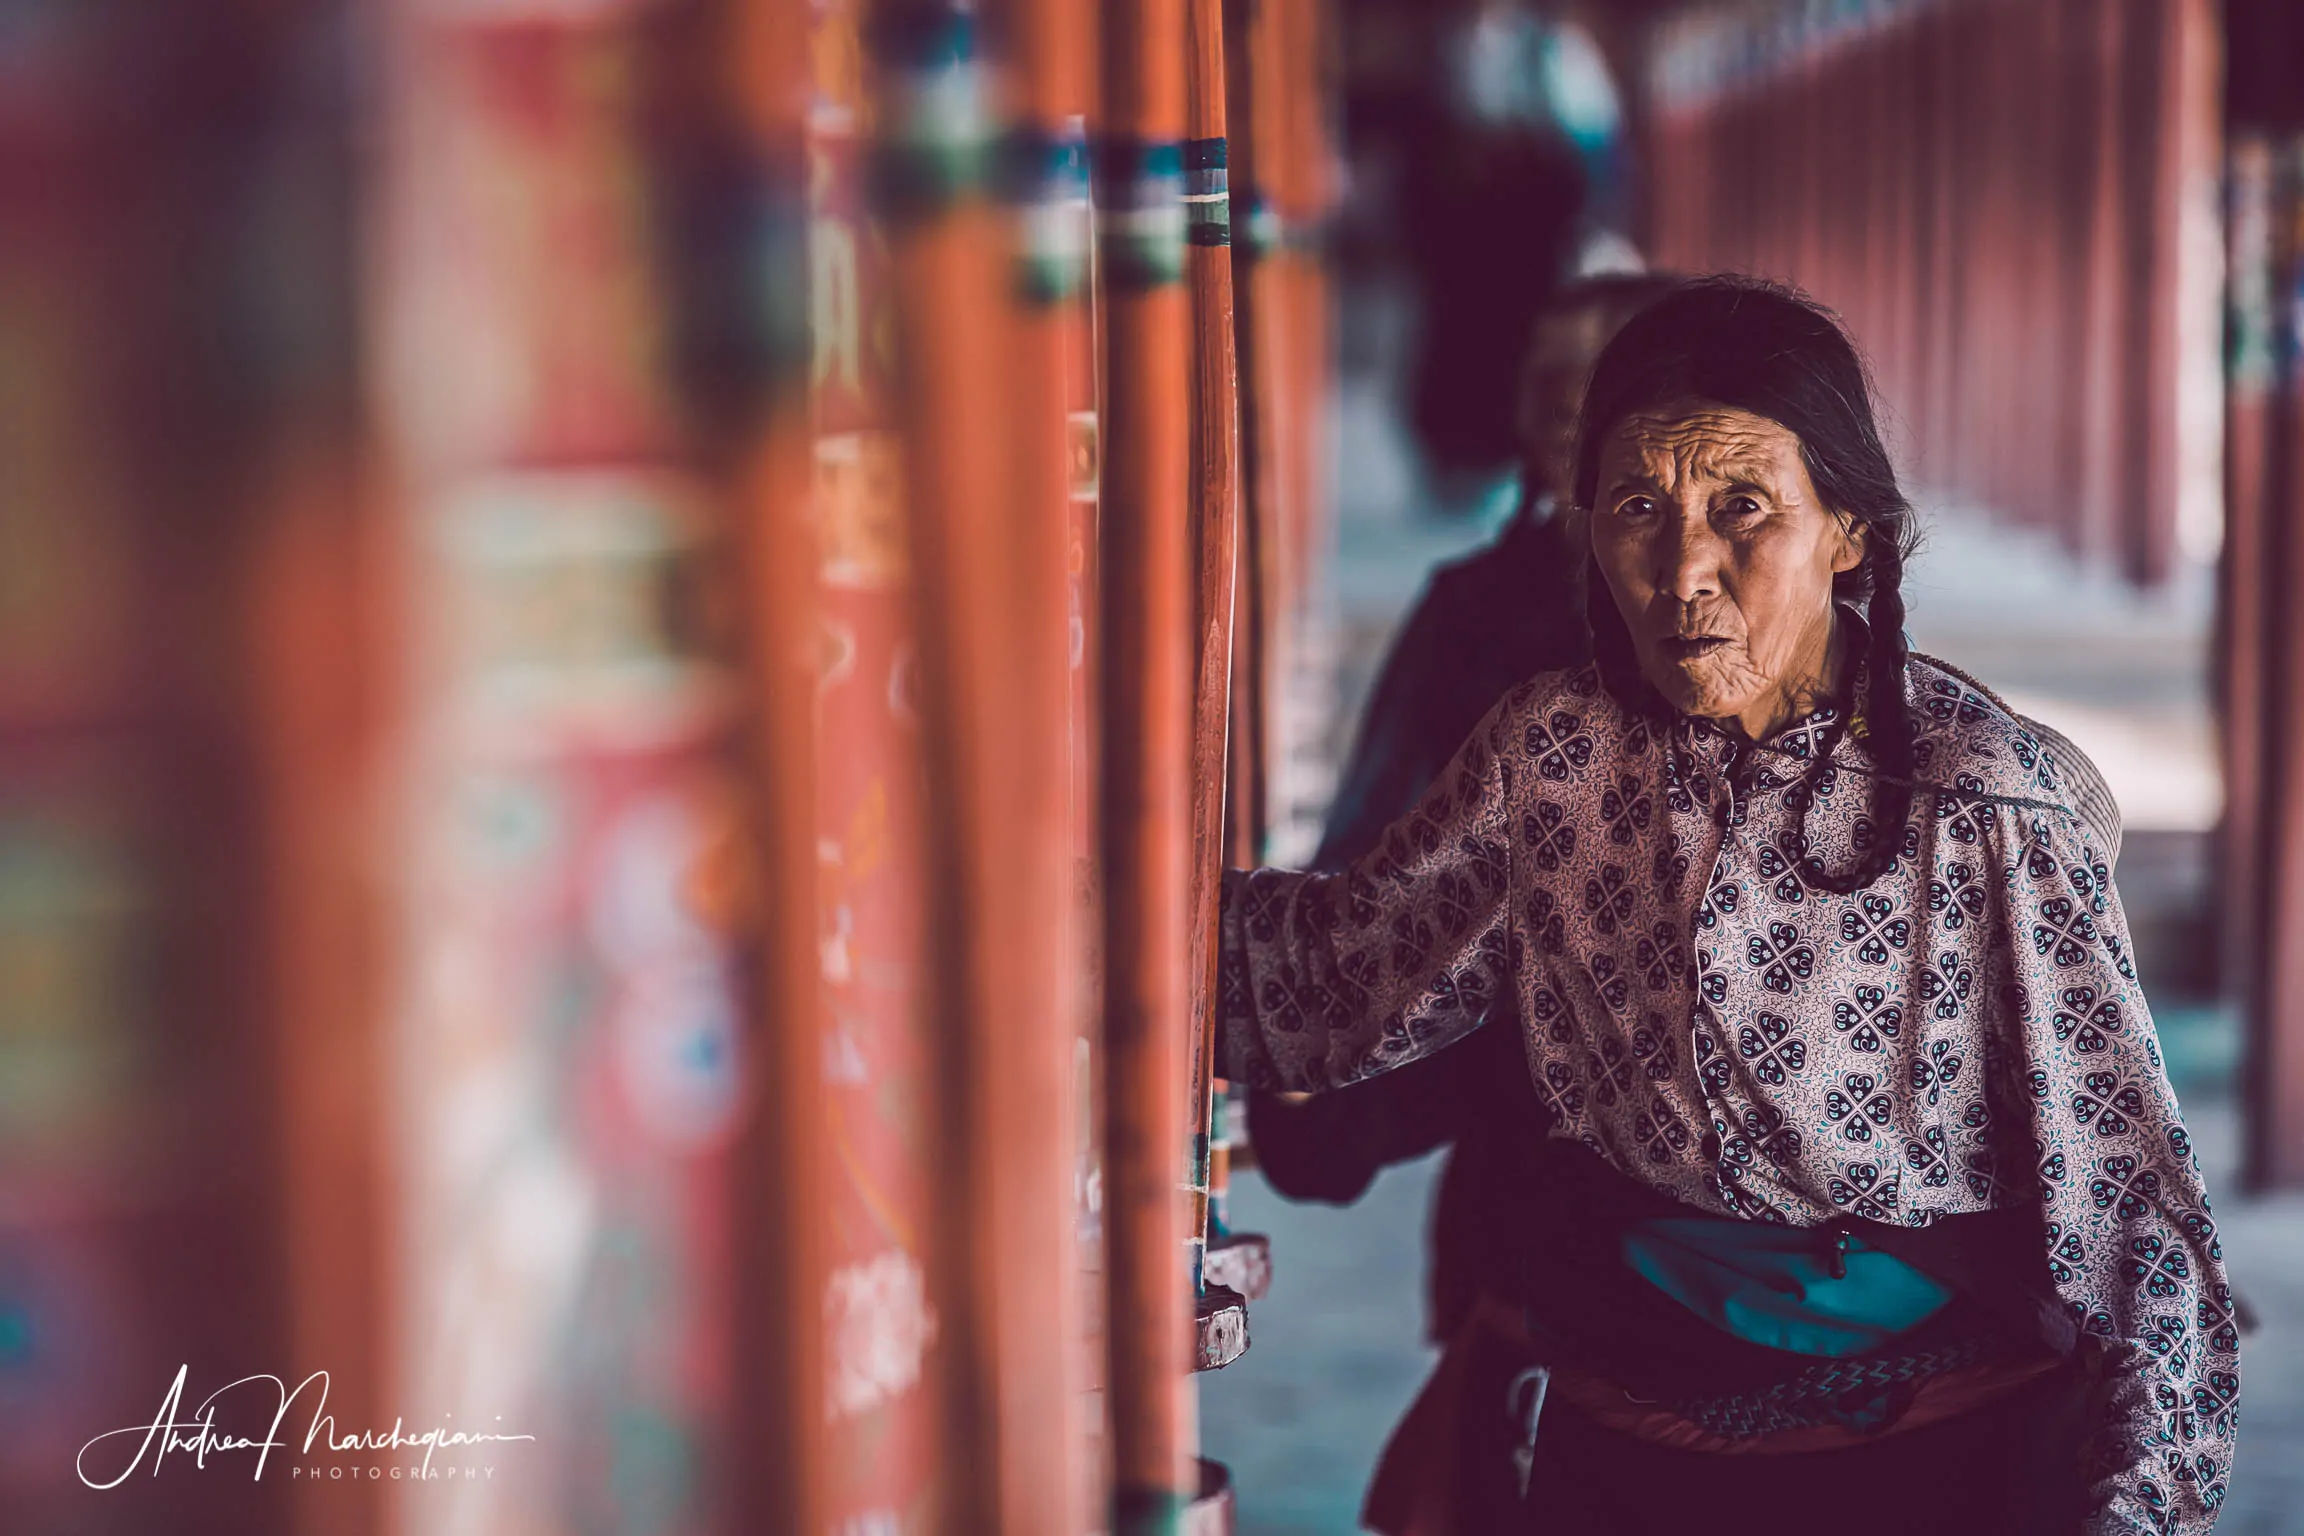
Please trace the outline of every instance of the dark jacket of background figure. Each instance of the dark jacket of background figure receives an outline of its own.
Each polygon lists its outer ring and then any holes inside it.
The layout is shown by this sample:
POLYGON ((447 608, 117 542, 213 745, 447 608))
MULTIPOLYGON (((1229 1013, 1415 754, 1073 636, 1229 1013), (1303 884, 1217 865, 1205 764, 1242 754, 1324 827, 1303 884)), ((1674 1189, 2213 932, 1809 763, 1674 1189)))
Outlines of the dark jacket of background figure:
MULTIPOLYGON (((1517 1018, 1507 997, 1465 1041, 1405 1067, 1296 1105, 1264 1092, 1250 1099, 1250 1133, 1259 1165, 1272 1186, 1290 1198, 1344 1204, 1359 1199, 1382 1167, 1454 1144, 1434 1203, 1427 1330, 1440 1343, 1456 1333, 1484 1284, 1502 1298, 1514 1295, 1507 1238, 1528 1219, 1527 1158, 1540 1154, 1546 1115, 1529 1079, 1517 1018)), ((1514 685, 1537 673, 1577 666, 1590 656, 1582 615, 1579 563, 1570 551, 1563 517, 1524 507, 1492 545, 1435 573, 1387 657, 1338 791, 1314 867, 1339 870, 1367 851, 1413 805, 1487 712, 1514 685)))

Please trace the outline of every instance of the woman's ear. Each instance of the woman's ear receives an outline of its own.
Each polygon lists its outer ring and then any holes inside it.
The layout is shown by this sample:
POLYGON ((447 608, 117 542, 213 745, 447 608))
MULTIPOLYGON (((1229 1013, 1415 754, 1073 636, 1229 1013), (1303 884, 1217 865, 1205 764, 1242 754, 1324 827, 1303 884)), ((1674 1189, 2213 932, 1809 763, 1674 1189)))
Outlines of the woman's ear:
POLYGON ((1832 569, 1836 575, 1856 569, 1863 561, 1868 545, 1869 526, 1851 517, 1843 515, 1835 519, 1839 533, 1839 544, 1834 552, 1832 569))

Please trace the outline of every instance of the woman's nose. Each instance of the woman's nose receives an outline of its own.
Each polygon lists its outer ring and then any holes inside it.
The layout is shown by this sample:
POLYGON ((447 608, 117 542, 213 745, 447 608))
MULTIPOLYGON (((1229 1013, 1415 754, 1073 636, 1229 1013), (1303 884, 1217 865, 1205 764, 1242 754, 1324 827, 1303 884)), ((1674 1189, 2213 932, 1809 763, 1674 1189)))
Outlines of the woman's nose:
POLYGON ((1668 522, 1659 536, 1657 584, 1660 588, 1682 603, 1691 603, 1718 594, 1722 542, 1706 520, 1679 519, 1668 522))

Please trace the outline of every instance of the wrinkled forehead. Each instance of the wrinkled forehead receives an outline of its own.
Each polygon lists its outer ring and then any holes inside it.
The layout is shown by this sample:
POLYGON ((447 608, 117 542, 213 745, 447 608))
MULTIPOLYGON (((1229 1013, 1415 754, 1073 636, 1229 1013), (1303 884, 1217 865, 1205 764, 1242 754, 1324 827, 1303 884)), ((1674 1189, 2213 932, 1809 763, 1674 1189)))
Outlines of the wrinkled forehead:
POLYGON ((1748 482, 1776 486, 1806 479, 1798 437, 1783 425, 1749 411, 1696 401, 1631 413, 1617 422, 1603 443, 1600 465, 1603 480, 1635 479, 1669 486, 1686 481, 1748 482))

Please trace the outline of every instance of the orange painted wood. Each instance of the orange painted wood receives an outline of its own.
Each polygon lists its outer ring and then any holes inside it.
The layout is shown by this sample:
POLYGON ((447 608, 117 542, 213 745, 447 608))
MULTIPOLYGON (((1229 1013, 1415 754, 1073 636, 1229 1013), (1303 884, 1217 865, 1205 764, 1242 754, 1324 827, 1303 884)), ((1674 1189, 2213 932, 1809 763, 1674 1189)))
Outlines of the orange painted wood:
MULTIPOLYGON (((1193 572, 1190 517, 1190 314, 1183 284, 1151 274, 1117 274, 1108 265, 1102 288, 1105 349, 1100 633, 1104 715, 1101 760, 1105 903, 1105 1008, 1108 1076, 1109 1398, 1114 1421, 1115 1531, 1173 1531, 1189 1492, 1195 1432, 1187 1376, 1192 1333, 1184 1212, 1175 1195, 1179 1128, 1188 1122, 1191 1062, 1190 886, 1193 572)), ((1185 126, 1184 16, 1180 0, 1118 0, 1103 12, 1103 133, 1121 144, 1174 145, 1185 126)), ((1109 234, 1101 247, 1108 263, 1116 250, 1109 234)))
MULTIPOLYGON (((1008 404, 1009 484, 998 543, 1011 555, 1002 600, 1006 653, 995 664, 1017 680, 1009 740, 991 769, 1005 777, 1007 835, 1018 840, 1022 866, 990 876, 1034 883, 1003 911, 1018 936, 1008 960, 1033 968, 1004 982, 1029 1006, 1006 1013, 995 993, 989 1018, 1008 1023, 1004 1052, 1023 1064, 1010 1070, 994 1059, 986 1113, 1012 1130, 1001 1161, 987 1169, 1012 1209, 998 1215, 1009 1272, 1001 1293, 999 1509, 1003 1530, 1087 1530, 1109 1498, 1103 1425, 1091 1419, 1090 1387, 1101 1381, 1102 1336, 1091 1327, 1089 1251, 1081 1241, 1082 1145, 1094 1108, 1078 1069, 1083 1038, 1095 1057, 1086 929, 1096 910, 1082 901, 1089 851, 1081 808, 1092 718, 1088 710, 1083 568, 1094 538, 1092 500, 1084 518, 1075 497, 1080 414, 1094 422, 1085 242, 1060 271, 1036 270, 1036 284, 1057 276, 1060 287, 1023 286, 1023 259, 1051 262, 1051 252, 1023 247, 1024 228, 1013 222, 1007 231, 1008 289, 1018 296, 1008 323, 1013 388, 1008 404), (1008 1187, 1011 1166, 1027 1176, 1008 1187), (1044 1273, 1016 1276, 1029 1263, 1044 1273)), ((1006 8, 1018 126, 1042 147, 1073 142, 1091 104, 1095 74, 1095 12, 1073 0, 1015 0, 1006 8)), ((1045 201, 1068 191, 1043 186, 1033 217, 1051 222, 1077 219, 1084 238, 1088 210, 1045 201)))
POLYGON ((2274 0, 2249 0, 2225 8, 2229 52, 2227 281, 2233 326, 2226 403, 2227 515, 2219 667, 2227 736, 2226 861, 2219 893, 2250 908, 2234 931, 2247 1029, 2247 1053, 2238 1077, 2246 1113, 2243 1176, 2252 1189, 2304 1184, 2304 967, 2296 959, 2304 923, 2304 723, 2304 643, 2293 594, 2304 551, 2298 527, 2304 496, 2304 380, 2282 350, 2295 339, 2283 306, 2304 274, 2304 123, 2288 64, 2304 31, 2304 16, 2274 0))
POLYGON ((1064 1005, 1067 835, 1063 805, 1062 525, 1012 489, 1005 401, 980 384, 1015 354, 1005 299, 1008 250, 1005 225, 986 201, 977 198, 892 235, 904 378, 904 425, 929 774, 932 998, 945 1055, 939 1190, 947 1282, 961 1315, 947 1317, 953 1396, 943 1479, 957 1529, 1064 1530, 1065 1481, 1045 1474, 1067 1454, 1068 1358, 1077 1341, 1060 1325, 1070 1298, 1070 1138, 1063 1136, 1073 1022, 1064 1005))
POLYGON ((2226 380, 2224 454, 2225 524, 2219 571, 2215 674, 2225 790, 2216 875, 2225 985, 2241 1004, 2252 1059, 2262 1055, 2258 957, 2264 893, 2267 762, 2275 722, 2269 676, 2275 545, 2273 490, 2279 462, 2272 431, 2276 374, 2273 349, 2277 164, 2271 136, 2257 131, 2235 131, 2227 147, 2227 279, 2233 342, 2226 380))
MULTIPOLYGON (((386 906, 364 835, 373 824, 385 706, 386 612, 394 606, 394 573, 346 421, 323 419, 288 433, 255 547, 247 617, 264 824, 266 968, 277 1121, 291 1382, 315 1368, 330 1372, 329 1407, 346 1423, 382 1422, 396 1397, 389 1304, 398 1255, 388 1208, 391 1174, 385 1100, 374 1090, 387 1061, 382 956, 386 906)), ((386 1529, 383 1495, 305 1481, 289 1489, 297 1524, 368 1536, 386 1529)))
POLYGON ((2136 253, 2131 375, 2135 489, 2123 562, 2131 579, 2147 586, 2164 582, 2177 563, 2182 474, 2179 409, 2183 370, 2184 273, 2181 260, 2192 187, 2214 183, 2221 170, 2219 21, 2215 0, 2130 0, 2140 81, 2129 92, 2130 174, 2140 176, 2131 247, 2136 253))
MULTIPOLYGON (((2255 816, 2262 835, 2255 930, 2261 939, 2250 978, 2247 1069, 2240 1075, 2248 1109, 2243 1175, 2252 1188, 2296 1187, 2304 1181, 2304 1017, 2304 946, 2292 938, 2304 930, 2304 737, 2299 702, 2304 696, 2304 627, 2294 620, 2293 592, 2304 560, 2304 395, 2292 367, 2283 369, 2262 403, 2271 449, 2265 465, 2263 497, 2261 665, 2264 731, 2262 790, 2255 816)), ((2273 294, 2289 293, 2304 270, 2304 140, 2291 132, 2278 138, 2271 205, 2270 260, 2273 294)))
MULTIPOLYGON (((1224 861, 1229 867, 1250 868, 1261 862, 1264 773, 1262 763, 1263 716, 1260 706, 1260 592, 1257 538, 1247 495, 1243 495, 1235 554, 1234 613, 1226 768, 1224 861)), ((1244 442, 1250 428, 1248 411, 1241 412, 1244 442)))
MULTIPOLYGON (((328 1409, 343 1423, 387 1422, 399 1400, 391 1306, 401 1255, 393 1212, 389 1101, 377 1090, 388 1069, 387 894, 372 846, 386 754, 398 711, 390 682, 403 592, 374 459, 363 441, 354 381, 357 364, 347 337, 279 382, 256 458, 244 588, 236 596, 250 735, 263 905, 235 928, 258 939, 270 1074, 252 1089, 268 1097, 277 1150, 263 1158, 278 1197, 285 1358, 275 1366, 293 1384, 314 1368, 329 1371, 328 1409)), ((349 112, 330 111, 320 124, 300 121, 293 179, 280 201, 310 219, 348 217, 349 112)), ((388 1522, 383 1490, 329 1487, 305 1478, 284 1489, 291 1529, 340 1529, 348 1536, 380 1536, 388 1522)), ((297 266, 266 265, 276 280, 348 303, 354 297, 335 242, 324 241, 297 266)), ((289 31, 318 21, 310 7, 283 7, 275 18, 289 31)))
POLYGON ((832 1158, 825 1170, 826 1520, 831 1529, 887 1523, 940 1497, 954 1403, 952 1338, 969 1339, 971 1313, 949 1287, 954 1262, 938 1172, 954 1144, 941 1120, 954 1077, 936 1027, 924 730, 895 291, 888 227, 868 195, 874 138, 891 103, 867 65, 864 0, 833 0, 812 10, 808 193, 816 631, 816 819, 822 1109, 832 1158))
MULTIPOLYGON (((394 1106, 398 1223, 408 1249, 393 1310, 405 1399, 461 1421, 554 1424, 477 1490, 475 1524, 546 1531, 610 1496, 663 1536, 699 1532, 727 1506, 721 1445, 740 1371, 727 1252, 745 1094, 738 1038, 741 945, 729 905, 710 899, 716 849, 735 843, 734 676, 699 631, 631 619, 673 612, 723 527, 717 492, 688 451, 668 348, 672 311, 647 181, 654 164, 647 105, 657 60, 640 18, 623 8, 564 10, 546 21, 404 3, 386 8, 374 275, 375 409, 394 458, 395 533, 406 559, 408 714, 383 850, 395 882, 393 1055, 412 1067, 384 1087, 394 1106), (561 1193, 558 1246, 530 1244, 538 1178, 561 1193), (644 1447, 687 1479, 630 1487, 616 1471, 644 1447), (520 1111, 470 1133, 472 1103, 520 1111), (651 1284, 679 1297, 678 1306, 623 1305, 651 1284)), ((397 1519, 418 1524, 422 1489, 387 1485, 397 1519)))
MULTIPOLYGON (((1192 799, 1191 939, 1194 1023, 1189 1119, 1191 1240, 1204 1246, 1208 1233, 1212 1170, 1210 1142, 1217 970, 1216 932, 1221 873, 1225 862, 1224 829, 1238 541, 1239 475, 1238 363, 1235 344, 1231 247, 1194 243, 1185 252, 1185 275, 1192 311, 1191 446, 1193 473, 1191 512, 1196 571, 1193 623, 1195 640, 1192 799)), ((1222 0, 1185 0, 1187 135, 1192 142, 1223 141, 1227 125, 1222 0)))
POLYGON ((1258 0, 1232 0, 1224 7, 1230 185, 1232 189, 1234 334, 1239 426, 1239 523, 1236 541, 1235 612, 1226 836, 1229 864, 1245 868, 1260 864, 1265 835, 1269 749, 1268 695, 1277 454, 1270 384, 1272 280, 1253 220, 1262 194, 1257 148, 1260 118, 1255 111, 1258 0))
MULTIPOLYGON (((732 1257, 744 1303, 737 1311, 735 1343, 745 1367, 738 1373, 732 1495, 736 1526, 770 1536, 811 1536, 829 1525, 824 1298, 828 1272, 829 1128, 824 1110, 822 1005, 818 943, 816 732, 817 552, 809 499, 813 453, 805 353, 770 358, 763 409, 733 486, 730 532, 738 573, 745 686, 751 711, 744 758, 752 830, 753 1007, 748 1031, 756 1088, 737 1151, 732 1257)), ((727 87, 754 144, 759 170, 786 214, 786 280, 799 280, 806 152, 804 133, 807 17, 781 0, 740 0, 727 15, 727 87)))
POLYGON ((962 188, 955 201, 890 217, 928 769, 933 999, 944 1056, 939 1212, 950 1289, 947 1456, 942 1479, 952 1529, 1061 1534, 1085 1524, 1076 1481, 1058 1472, 1077 1456, 1082 1377, 1072 1216, 1074 980, 1067 801, 1067 542, 1061 330, 1022 330, 1011 221, 980 185, 962 188), (983 380, 1001 373, 1030 382, 1015 394, 984 389, 983 380))
POLYGON ((1288 254, 1272 237, 1285 234, 1287 173, 1285 47, 1280 0, 1236 0, 1232 10, 1232 136, 1236 187, 1236 330, 1241 382, 1243 453, 1242 581, 1246 590, 1247 650, 1243 665, 1246 814, 1234 824, 1245 866, 1261 861, 1282 754, 1278 718, 1292 625, 1292 454, 1301 401, 1291 392, 1291 280, 1288 254))
MULTIPOLYGON (((359 1123, 319 1123, 282 1092, 359 1089, 359 975, 322 975, 313 941, 341 936, 344 824, 329 825, 350 705, 329 687, 357 680, 357 655, 267 655, 270 640, 343 638, 316 606, 341 595, 335 536, 349 511, 308 412, 343 383, 335 364, 268 334, 270 282, 328 304, 334 285, 303 237, 333 256, 332 232, 311 226, 288 165, 328 159, 285 85, 322 19, 295 5, 253 12, 72 12, 66 48, 12 50, 11 125, 0 141, 0 302, 13 387, 0 391, 7 497, 0 654, 0 1069, 7 1090, 0 1158, 0 1250, 8 1254, 9 1390, 0 1478, 0 1522, 12 1530, 114 1529, 275 1536, 307 1509, 275 1456, 264 1487, 249 1488, 247 1459, 167 1471, 95 1445, 83 1468, 111 1488, 83 1488, 74 1458, 119 1406, 150 1402, 188 1365, 182 1413, 244 1372, 324 1368, 330 1343, 371 1364, 377 1342, 354 1299, 316 1289, 357 1274, 376 1238, 356 1180, 332 1212, 324 1176, 359 1172, 359 1123), (220 166, 287 216, 255 229, 229 199, 186 197, 183 188, 220 166), (118 124, 116 73, 96 60, 143 59, 136 119, 118 124)), ((217 1434, 262 1435, 265 1417, 227 1391, 217 1399, 217 1434)), ((377 1497, 339 1487, 348 1527, 372 1526, 377 1497)))

